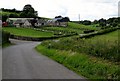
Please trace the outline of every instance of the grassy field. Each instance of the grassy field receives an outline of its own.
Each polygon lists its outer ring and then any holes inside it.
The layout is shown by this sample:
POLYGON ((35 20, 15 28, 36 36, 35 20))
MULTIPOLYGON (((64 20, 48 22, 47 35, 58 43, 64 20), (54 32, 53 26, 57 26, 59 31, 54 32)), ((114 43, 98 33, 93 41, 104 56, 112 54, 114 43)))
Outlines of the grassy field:
POLYGON ((120 56, 118 53, 118 49, 120 49, 118 45, 118 33, 120 30, 118 30, 116 31, 102 35, 101 35, 86 39, 81 39, 77 37, 72 37, 61 39, 60 40, 56 42, 57 41, 46 41, 42 43, 43 44, 37 46, 36 49, 43 54, 53 59, 74 71, 77 73, 86 77, 92 81, 103 81, 103 79, 106 81, 108 80, 106 79, 120 79, 120 60, 120 56))
POLYGON ((104 35, 100 35, 92 38, 92 40, 100 39, 104 40, 108 40, 113 41, 118 40, 119 35, 118 34, 120 31, 120 30, 116 30, 118 31, 114 31, 110 33, 108 33, 104 35))
POLYGON ((83 25, 70 22, 68 23, 68 27, 43 27, 39 29, 46 30, 47 30, 47 32, 45 31, 39 31, 32 29, 27 28, 23 28, 9 27, 4 27, 3 30, 11 33, 12 34, 20 36, 35 37, 50 37, 55 35, 53 34, 57 34, 60 33, 64 35, 64 34, 68 35, 73 33, 73 32, 78 34, 82 34, 84 30, 97 30, 97 28, 96 27, 88 26, 83 25), (52 31, 54 32, 51 32, 52 31))
POLYGON ((43 29, 50 31, 53 31, 57 33, 57 32, 61 32, 67 34, 65 33, 69 33, 74 32, 78 34, 82 34, 84 32, 82 30, 72 29, 68 27, 44 27, 43 29))
POLYGON ((97 27, 93 26, 88 26, 84 25, 71 22, 69 22, 68 25, 68 27, 75 29, 86 30, 99 30, 97 27))
POLYGON ((83 34, 84 32, 82 31, 87 30, 96 30, 96 31, 100 29, 98 28, 96 28, 96 27, 92 25, 90 26, 86 26, 84 25, 71 22, 68 22, 68 26, 66 27, 43 27, 43 29, 56 32, 61 32, 65 33, 70 32, 74 32, 78 34, 83 34))
POLYGON ((18 13, 12 12, 8 12, 0 11, 0 15, 8 15, 13 14, 20 15, 18 13))
POLYGON ((46 32, 38 31, 31 29, 27 28, 23 28, 9 27, 4 27, 3 30, 11 33, 12 34, 20 36, 34 37, 50 37, 55 35, 51 32, 46 32))

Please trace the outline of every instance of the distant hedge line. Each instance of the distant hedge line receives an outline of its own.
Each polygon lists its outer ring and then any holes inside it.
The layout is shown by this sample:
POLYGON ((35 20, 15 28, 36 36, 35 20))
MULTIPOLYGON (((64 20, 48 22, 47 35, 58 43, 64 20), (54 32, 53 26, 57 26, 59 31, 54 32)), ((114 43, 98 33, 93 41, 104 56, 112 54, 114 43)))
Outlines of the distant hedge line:
POLYGON ((120 28, 108 28, 110 29, 105 29, 100 31, 89 34, 81 36, 80 38, 88 38, 93 37, 97 35, 100 35, 108 33, 114 31, 118 29, 120 29, 120 28))
POLYGON ((14 35, 10 35, 10 38, 21 40, 34 41, 40 41, 47 40, 54 39, 62 37, 66 37, 75 35, 77 34, 71 34, 67 35, 63 35, 57 36, 45 37, 30 37, 20 36, 14 35))

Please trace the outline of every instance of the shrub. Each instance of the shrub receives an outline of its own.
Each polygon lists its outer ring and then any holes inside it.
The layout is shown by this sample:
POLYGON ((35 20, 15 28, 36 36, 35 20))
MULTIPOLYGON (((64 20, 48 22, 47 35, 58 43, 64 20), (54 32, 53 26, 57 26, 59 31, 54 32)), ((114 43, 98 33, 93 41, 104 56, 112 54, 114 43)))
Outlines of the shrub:
POLYGON ((2 32, 2 44, 10 42, 9 40, 10 34, 10 33, 3 31, 2 32))

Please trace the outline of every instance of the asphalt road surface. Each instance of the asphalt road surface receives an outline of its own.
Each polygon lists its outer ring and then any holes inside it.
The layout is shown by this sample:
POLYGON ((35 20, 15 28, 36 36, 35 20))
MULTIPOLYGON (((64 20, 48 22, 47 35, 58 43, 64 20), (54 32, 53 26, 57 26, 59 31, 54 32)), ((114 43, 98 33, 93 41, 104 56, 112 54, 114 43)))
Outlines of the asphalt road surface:
POLYGON ((41 54, 38 53, 38 52, 33 48, 41 42, 24 41, 15 40, 11 39, 11 42, 16 44, 17 45, 13 45, 3 49, 2 51, 3 53, 2 52, 3 61, 1 62, 3 62, 2 66, 3 64, 2 72, 3 70, 2 77, 4 79, 83 79, 83 77, 81 77, 72 71, 68 69, 62 65, 41 54))

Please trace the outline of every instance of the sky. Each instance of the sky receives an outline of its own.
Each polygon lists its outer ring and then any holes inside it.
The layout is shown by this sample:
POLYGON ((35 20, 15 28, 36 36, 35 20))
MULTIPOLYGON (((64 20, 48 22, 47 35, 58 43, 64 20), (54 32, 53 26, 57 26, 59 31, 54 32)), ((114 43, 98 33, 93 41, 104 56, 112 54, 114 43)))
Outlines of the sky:
POLYGON ((12 8, 14 8, 18 10, 22 10, 25 5, 27 4, 31 4, 33 8, 37 11, 38 11, 38 15, 41 17, 54 18, 55 16, 59 16, 60 15, 64 17, 69 17, 71 21, 77 21, 79 20, 79 16, 80 16, 80 20, 92 20, 90 21, 97 20, 103 18, 107 19, 113 17, 118 17, 118 3, 120 0, 0 0, 0 8, 14 9, 12 8))

